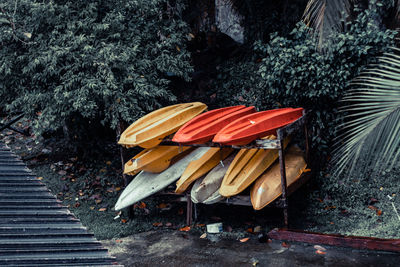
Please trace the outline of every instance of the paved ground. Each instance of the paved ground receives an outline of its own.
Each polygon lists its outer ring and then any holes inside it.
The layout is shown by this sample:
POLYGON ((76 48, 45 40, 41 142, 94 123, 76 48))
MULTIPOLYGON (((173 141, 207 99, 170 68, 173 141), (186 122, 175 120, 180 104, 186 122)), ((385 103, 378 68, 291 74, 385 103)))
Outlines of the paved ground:
POLYGON ((317 254, 313 245, 295 243, 283 244, 279 241, 260 243, 255 236, 245 243, 235 240, 222 240, 214 235, 204 239, 183 232, 167 230, 158 230, 138 234, 117 240, 106 240, 102 242, 112 255, 116 257, 118 262, 127 266, 286 266, 385 266, 400 266, 400 254, 385 252, 375 252, 325 246, 327 254, 317 254))

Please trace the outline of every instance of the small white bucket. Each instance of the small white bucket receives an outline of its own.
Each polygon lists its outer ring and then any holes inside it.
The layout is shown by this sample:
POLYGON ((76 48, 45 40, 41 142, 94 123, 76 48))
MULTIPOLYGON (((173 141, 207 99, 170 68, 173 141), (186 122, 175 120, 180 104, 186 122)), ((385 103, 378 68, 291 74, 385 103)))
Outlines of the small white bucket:
POLYGON ((208 234, 209 233, 220 233, 224 230, 223 229, 222 223, 214 223, 212 224, 207 224, 206 226, 208 234))

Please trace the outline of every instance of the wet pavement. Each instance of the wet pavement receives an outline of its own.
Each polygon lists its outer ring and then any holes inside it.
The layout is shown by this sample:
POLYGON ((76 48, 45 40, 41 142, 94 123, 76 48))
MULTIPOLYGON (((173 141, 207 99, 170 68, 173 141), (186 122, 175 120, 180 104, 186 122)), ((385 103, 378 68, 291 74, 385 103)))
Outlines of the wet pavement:
POLYGON ((208 234, 207 238, 201 239, 200 235, 170 230, 159 230, 141 233, 128 237, 115 240, 106 240, 101 241, 111 254, 117 258, 118 263, 127 266, 400 266, 400 254, 380 251, 354 250, 354 249, 325 246, 318 252, 314 245, 299 243, 284 243, 280 241, 273 241, 261 243, 255 235, 243 243, 238 240, 226 239, 221 238, 217 235, 208 234))

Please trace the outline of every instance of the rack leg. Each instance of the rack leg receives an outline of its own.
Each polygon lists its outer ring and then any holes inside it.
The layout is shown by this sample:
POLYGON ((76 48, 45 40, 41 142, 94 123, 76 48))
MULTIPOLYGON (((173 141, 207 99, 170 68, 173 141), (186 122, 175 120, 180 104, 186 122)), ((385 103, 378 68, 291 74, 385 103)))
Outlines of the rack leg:
POLYGON ((186 211, 187 209, 186 216, 186 223, 187 225, 191 225, 192 224, 193 210, 193 204, 191 199, 190 194, 186 194, 187 202, 187 206, 186 211))
POLYGON ((309 139, 307 126, 305 121, 304 126, 304 131, 305 141, 306 159, 306 163, 309 164, 310 156, 310 154, 309 139))
POLYGON ((279 161, 280 165, 281 181, 282 192, 283 208, 284 221, 285 227, 288 227, 288 207, 287 190, 287 186, 286 173, 285 166, 284 151, 283 140, 281 140, 281 143, 279 151, 279 161))

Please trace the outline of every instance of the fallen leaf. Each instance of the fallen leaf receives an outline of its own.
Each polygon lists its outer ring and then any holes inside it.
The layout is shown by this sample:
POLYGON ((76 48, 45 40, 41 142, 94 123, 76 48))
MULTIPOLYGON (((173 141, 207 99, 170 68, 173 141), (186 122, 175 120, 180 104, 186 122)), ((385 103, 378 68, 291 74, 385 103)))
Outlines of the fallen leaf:
POLYGON ((127 221, 127 219, 121 219, 122 224, 123 223, 126 223, 127 221))
POLYGON ((161 203, 156 207, 160 209, 165 209, 167 206, 167 204, 165 203, 161 203))
POLYGON ((333 223, 335 222, 330 222, 331 225, 335 224, 333 223))
POLYGON ((121 187, 117 187, 116 186, 115 191, 120 191, 121 189, 121 187))
POLYGON ((289 248, 291 245, 289 243, 283 242, 281 244, 282 247, 289 248))
POLYGON ((314 247, 316 250, 325 251, 326 251, 326 248, 323 247, 319 245, 314 245, 314 247))
POLYGON ((44 177, 39 177, 36 179, 42 180, 43 178, 44 177))
POLYGON ((159 227, 163 226, 163 223, 159 222, 155 222, 154 224, 153 222, 153 226, 159 227))
POLYGON ((205 227, 205 224, 196 224, 196 227, 205 227))
POLYGON ((117 243, 122 243, 123 241, 118 239, 114 241, 117 243))
POLYGON ((113 163, 111 161, 107 161, 106 163, 107 165, 111 165, 113 163))
POLYGON ((258 233, 261 232, 261 226, 257 226, 255 227, 254 227, 253 231, 254 233, 258 233))
POLYGON ((78 208, 80 205, 79 201, 78 203, 77 201, 74 205, 75 208, 78 208))
POLYGON ((244 238, 243 238, 239 240, 239 241, 243 243, 248 241, 250 238, 248 237, 244 238))
POLYGON ((100 208, 98 211, 102 212, 107 210, 107 208, 100 208))
POLYGON ((168 222, 164 225, 167 227, 171 227, 172 225, 172 223, 168 222))
POLYGON ((374 206, 369 205, 368 208, 372 210, 376 210, 378 209, 374 206))
POLYGON ((251 228, 249 228, 245 231, 249 233, 253 233, 253 229, 251 228))
POLYGON ((207 237, 207 233, 203 233, 200 237, 202 239, 206 238, 207 237))
POLYGON ((326 254, 326 252, 321 250, 316 250, 315 253, 317 254, 321 254, 322 255, 326 254))
POLYGON ((372 205, 378 202, 380 202, 375 198, 371 197, 369 200, 369 203, 368 204, 372 205))
POLYGON ((176 46, 177 51, 180 52, 181 50, 179 46, 176 46))
POLYGON ((100 199, 96 199, 95 202, 97 204, 99 204, 103 201, 100 199))
POLYGON ((66 175, 67 172, 65 170, 61 170, 57 173, 61 175, 66 175))
POLYGON ((187 226, 180 228, 179 231, 183 231, 187 232, 190 231, 191 227, 190 226, 187 226))
POLYGON ((376 213, 379 217, 380 216, 383 214, 382 210, 377 210, 376 213))

